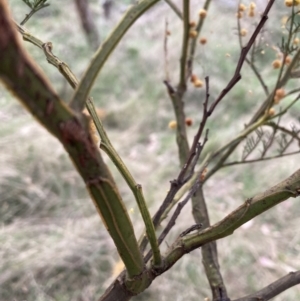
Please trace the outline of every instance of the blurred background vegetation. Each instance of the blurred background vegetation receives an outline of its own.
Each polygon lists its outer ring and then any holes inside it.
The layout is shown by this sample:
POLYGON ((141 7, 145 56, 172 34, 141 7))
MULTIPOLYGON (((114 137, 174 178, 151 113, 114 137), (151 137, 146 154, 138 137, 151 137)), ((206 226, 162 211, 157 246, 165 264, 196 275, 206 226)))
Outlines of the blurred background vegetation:
MULTIPOLYGON (((119 258, 111 240, 99 218, 81 180, 61 145, 31 117, 1 85, 0 90, 0 188, 0 300, 33 301, 88 301, 100 296, 120 270, 119 258)), ((160 1, 133 26, 111 56, 93 88, 92 94, 97 106, 101 108, 106 129, 113 143, 138 182, 142 184, 151 213, 157 210, 169 187, 169 183, 178 173, 178 157, 174 131, 168 128, 168 123, 174 119, 171 103, 162 82, 165 78, 164 41, 166 20, 171 34, 168 38, 168 58, 171 81, 175 84, 178 80, 179 60, 181 45, 181 22, 164 1, 160 1)), ((296 200, 291 199, 249 222, 231 236, 218 242, 220 266, 230 298, 236 298, 253 292, 291 271, 300 269, 300 233, 299 220, 300 208, 296 200)), ((236 13, 237 1, 215 0, 211 5, 201 36, 207 38, 207 44, 198 46, 195 64, 195 72, 199 78, 210 77, 210 92, 212 99, 224 88, 234 71, 240 50, 238 43, 236 13)), ((295 171, 299 156, 247 165, 229 167, 221 170, 205 184, 205 191, 212 223, 219 220, 249 197, 274 184, 295 171)), ((80 77, 89 63, 93 51, 81 27, 74 0, 57 1, 49 0, 50 6, 39 12, 26 23, 26 28, 43 41, 51 41, 54 47, 52 51, 80 77)), ((210 132, 207 150, 224 144, 240 131, 264 98, 263 90, 249 68, 245 66, 242 72, 243 78, 218 107, 208 125, 210 132)), ((201 264, 200 251, 196 250, 182 258, 172 269, 155 280, 152 286, 134 300, 181 300, 198 301, 210 296, 210 290, 201 264)), ((285 32, 281 20, 291 12, 282 1, 276 1, 261 40, 261 51, 257 53, 257 65, 268 86, 273 89, 278 71, 272 69, 272 61, 277 57, 278 47, 285 32)), ((91 12, 102 42, 132 1, 114 0, 110 13, 106 18, 100 1, 89 1, 91 12)), ((57 70, 47 63, 42 50, 24 42, 27 49, 47 75, 62 98, 68 101, 72 96, 72 90, 57 70)), ((196 89, 191 85, 186 95, 186 115, 195 121, 187 133, 192 140, 202 115, 202 102, 205 95, 204 89, 196 89)), ((134 224, 138 236, 144 227, 131 193, 107 157, 134 224)), ((170 242, 180 232, 192 224, 191 209, 188 205, 177 222, 177 227, 166 239, 170 242)), ((20 0, 9 0, 15 21, 20 23, 30 9, 20 0)), ((283 119, 283 124, 299 126, 299 103, 283 119)), ((246 42, 259 19, 259 13, 253 18, 246 17, 240 20, 249 33, 242 39, 246 42)), ((300 287, 295 287, 278 296, 275 300, 300 300, 300 287)), ((193 5, 192 16, 196 20, 203 1, 191 1, 193 5)), ((258 11, 262 11, 267 1, 257 1, 258 11)), ((291 81, 287 90, 297 86, 299 79, 291 81)), ((241 146, 232 159, 240 158, 243 150, 241 146)), ((286 104, 293 98, 285 98, 286 104)), ((182 1, 173 1, 180 5, 182 1)))

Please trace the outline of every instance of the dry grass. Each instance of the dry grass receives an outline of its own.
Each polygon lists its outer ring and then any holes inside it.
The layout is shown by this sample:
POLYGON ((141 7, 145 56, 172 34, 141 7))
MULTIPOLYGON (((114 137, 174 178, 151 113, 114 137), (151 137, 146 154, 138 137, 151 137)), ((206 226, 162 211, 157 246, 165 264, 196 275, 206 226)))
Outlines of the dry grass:
MULTIPOLYGON (((113 270, 119 259, 112 243, 84 189, 82 182, 59 143, 44 130, 1 88, 0 93, 0 138, 0 187, 0 224, 0 300, 89 301, 100 295, 109 283, 113 270)), ((173 83, 177 81, 181 31, 180 23, 164 3, 160 3, 133 26, 107 63, 96 84, 92 93, 99 107, 103 108, 107 114, 105 121, 111 140, 138 182, 142 183, 151 213, 155 212, 169 187, 169 181, 179 172, 174 132, 168 129, 168 122, 174 118, 171 105, 162 82, 164 76, 163 42, 165 20, 167 16, 171 33, 168 45, 170 75, 173 83)), ((245 225, 231 236, 218 242, 222 272, 231 298, 238 297, 258 289, 290 271, 300 269, 299 252, 300 233, 298 227, 299 206, 293 198, 280 205, 245 225)), ((222 170, 206 184, 205 191, 212 222, 218 221, 248 197, 275 183, 295 171, 297 157, 246 166, 238 166, 222 170)), ((196 59, 195 71, 200 78, 210 74, 212 98, 217 95, 227 82, 239 53, 234 18, 234 8, 225 1, 215 1, 203 32, 208 38, 207 45, 199 47, 196 59)), ((44 41, 53 41, 54 53, 69 64, 77 75, 84 71, 91 53, 79 26, 72 0, 60 2, 52 1, 51 7, 28 23, 27 27, 44 41)), ((243 72, 244 79, 224 100, 209 125, 210 133, 208 149, 216 147, 234 136, 249 119, 249 113, 257 107, 263 94, 256 80, 246 66, 243 72)), ((135 300, 201 300, 210 295, 209 287, 202 268, 200 251, 196 250, 182 259, 169 271, 157 279, 149 289, 135 300)), ((186 102, 187 115, 196 122, 187 132, 192 139, 201 116, 204 91, 189 87, 186 102)), ((66 100, 72 96, 71 91, 54 68, 46 63, 42 53, 30 45, 26 45, 50 78, 62 97, 66 100)), ((143 229, 141 219, 131 193, 109 160, 123 197, 128 207, 138 236, 143 229)), ((121 15, 123 8, 119 3, 115 8, 111 20, 103 20, 98 1, 92 1, 92 6, 102 38, 106 35, 121 15)), ((270 46, 277 43, 278 34, 281 30, 278 21, 285 14, 278 2, 278 9, 269 18, 273 33, 269 31, 266 38, 270 46)), ((269 85, 275 81, 274 71, 269 67, 275 54, 271 47, 265 47, 266 54, 258 60, 269 85)), ((181 231, 191 225, 191 211, 188 205, 178 221, 176 230, 166 238, 169 243, 181 231)), ((11 4, 15 18, 19 21, 27 11, 19 0, 11 0, 11 4)), ((274 300, 297 300, 300 296, 300 289, 295 287, 274 300)), ((285 118, 285 124, 297 123, 297 113, 285 118)), ((195 19, 197 9, 192 12, 195 19)), ((249 23, 249 30, 254 27, 249 23)), ((242 148, 236 156, 241 155, 242 148)))

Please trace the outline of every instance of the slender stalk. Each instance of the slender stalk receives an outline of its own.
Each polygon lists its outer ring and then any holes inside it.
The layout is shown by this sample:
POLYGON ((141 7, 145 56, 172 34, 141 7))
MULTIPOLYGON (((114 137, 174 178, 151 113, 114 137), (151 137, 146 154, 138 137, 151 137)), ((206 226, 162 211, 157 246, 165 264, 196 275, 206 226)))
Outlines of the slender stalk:
POLYGON ((300 151, 296 151, 292 152, 283 154, 276 155, 268 157, 261 158, 249 160, 243 161, 235 161, 229 162, 225 164, 222 165, 222 168, 225 167, 236 165, 240 165, 247 164, 255 163, 264 161, 276 159, 287 156, 295 155, 300 153, 300 151))
POLYGON ((230 235, 243 224, 276 205, 291 197, 297 197, 300 193, 300 170, 297 170, 295 173, 283 181, 261 193, 258 194, 253 197, 248 199, 241 205, 220 221, 213 225, 197 233, 189 234, 183 237, 179 237, 170 247, 170 251, 166 254, 164 264, 169 267, 179 260, 183 255, 190 252, 190 251, 200 247, 207 243, 230 235))
POLYGON ((48 0, 42 0, 37 3, 36 3, 34 7, 32 7, 32 9, 29 14, 27 14, 23 21, 19 24, 23 25, 37 12, 42 9, 50 5, 51 4, 46 4, 44 3, 48 0))
POLYGON ((232 301, 255 301, 260 300, 265 301, 270 300, 277 296, 284 291, 298 284, 300 284, 300 271, 295 271, 297 272, 291 272, 289 273, 285 276, 275 281, 259 291, 245 297, 239 298, 232 301))
POLYGON ((153 253, 153 262, 155 266, 159 266, 162 264, 162 260, 156 235, 154 226, 142 191, 142 186, 136 182, 126 166, 112 145, 108 137, 101 121, 98 117, 96 112, 92 100, 88 99, 86 104, 89 112, 96 120, 95 124, 99 134, 101 138, 100 148, 105 151, 110 158, 118 169, 122 175, 134 195, 143 219, 146 229, 147 236, 149 240, 153 253))
POLYGON ((165 0, 165 1, 175 13, 182 21, 183 17, 183 16, 180 10, 175 3, 174 3, 170 0, 165 0))
POLYGON ((85 106, 86 99, 87 99, 91 89, 97 76, 101 70, 110 55, 129 28, 133 25, 135 21, 156 3, 160 0, 142 0, 131 6, 124 15, 115 28, 102 44, 98 50, 95 54, 91 62, 82 78, 70 104, 72 108, 76 111, 82 111, 85 106))
POLYGON ((190 24, 190 1, 188 0, 184 0, 183 3, 183 37, 181 54, 180 65, 180 74, 179 87, 182 87, 182 89, 185 89, 186 85, 186 74, 187 68, 186 61, 187 63, 188 44, 189 40, 190 24))
MULTIPOLYGON (((198 40, 198 38, 202 30, 204 24, 205 18, 205 17, 203 18, 199 18, 196 28, 197 33, 197 37, 193 38, 191 42, 188 60, 188 64, 189 72, 192 73, 194 57, 195 57, 196 48, 198 40)), ((208 11, 211 1, 212 0, 206 0, 204 4, 203 9, 206 11, 208 11)))

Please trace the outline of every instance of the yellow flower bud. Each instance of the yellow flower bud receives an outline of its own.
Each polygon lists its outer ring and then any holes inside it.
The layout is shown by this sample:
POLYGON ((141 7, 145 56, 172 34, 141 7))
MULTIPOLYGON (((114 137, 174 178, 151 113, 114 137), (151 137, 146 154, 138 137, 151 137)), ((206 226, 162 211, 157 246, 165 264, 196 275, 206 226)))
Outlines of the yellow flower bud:
POLYGON ((207 15, 207 11, 204 9, 200 9, 199 13, 199 17, 201 18, 205 18, 207 15))
POLYGON ((281 60, 277 59, 273 61, 272 64, 273 68, 275 69, 279 69, 280 68, 282 64, 281 60))
POLYGON ((170 121, 168 125, 169 129, 176 129, 177 125, 177 122, 175 120, 171 120, 173 121, 170 121))
POLYGON ((195 38, 197 37, 198 33, 196 30, 190 30, 189 35, 189 37, 194 39, 195 38))
POLYGON ((247 30, 243 28, 243 29, 240 30, 240 35, 243 37, 247 35, 247 30))
POLYGON ((194 87, 199 88, 203 87, 203 82, 201 80, 197 79, 197 80, 193 82, 194 86, 194 87))

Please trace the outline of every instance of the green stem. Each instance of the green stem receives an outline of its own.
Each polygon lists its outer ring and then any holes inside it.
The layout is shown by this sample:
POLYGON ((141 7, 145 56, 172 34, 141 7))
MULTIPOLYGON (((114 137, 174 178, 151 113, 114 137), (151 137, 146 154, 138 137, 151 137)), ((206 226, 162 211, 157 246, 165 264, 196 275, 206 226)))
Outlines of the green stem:
POLYGON ((21 45, 5 3, 0 0, 0 22, 1 26, 0 43, 0 77, 4 83, 26 107, 29 112, 53 135, 62 143, 86 185, 88 191, 104 223, 108 230, 127 269, 128 278, 132 279, 137 276, 146 277, 143 273, 145 267, 141 252, 140 252, 130 218, 112 177, 97 147, 94 143, 88 127, 88 121, 81 115, 81 119, 61 101, 47 79, 21 45))
POLYGON ((233 211, 223 219, 215 224, 197 233, 178 238, 172 246, 170 246, 170 250, 166 255, 164 263, 166 267, 170 268, 175 263, 185 254, 190 252, 195 249, 200 247, 207 243, 230 235, 243 224, 289 198, 299 196, 300 190, 300 170, 297 170, 296 172, 286 179, 278 184, 248 199, 240 206, 233 211))
POLYGON ((160 0, 143 0, 133 5, 129 8, 115 28, 103 43, 95 54, 90 64, 82 78, 76 91, 71 102, 71 107, 77 111, 82 111, 85 106, 86 99, 87 99, 94 82, 97 76, 101 70, 110 55, 121 39, 127 31, 134 23, 138 18, 160 0))
POLYGON ((143 219, 146 228, 146 232, 153 252, 153 260, 155 266, 161 266, 161 256, 153 222, 144 198, 141 185, 136 183, 133 177, 119 155, 114 148, 109 139, 104 128, 102 123, 97 114, 93 103, 89 97, 86 103, 87 108, 95 123, 96 127, 101 139, 100 148, 108 155, 120 172, 134 195, 143 219))
MULTIPOLYGON (((101 121, 96 112, 92 99, 89 97, 86 102, 86 106, 92 118, 101 139, 101 143, 100 145, 101 149, 105 151, 116 166, 132 191, 134 195, 143 219, 145 224, 147 236, 148 236, 153 253, 154 265, 158 267, 161 263, 161 257, 159 248, 153 223, 142 192, 141 186, 137 184, 129 171, 118 154, 115 150, 108 137, 101 121)), ((78 86, 78 81, 76 77, 67 65, 52 54, 52 43, 44 43, 40 40, 36 38, 21 26, 17 26, 24 38, 26 40, 31 42, 37 46, 43 49, 49 63, 56 67, 67 80, 74 89, 78 86)))
POLYGON ((41 4, 43 5, 33 8, 29 14, 27 14, 23 21, 19 24, 21 25, 24 25, 35 13, 44 8, 50 5, 48 4, 41 4))

